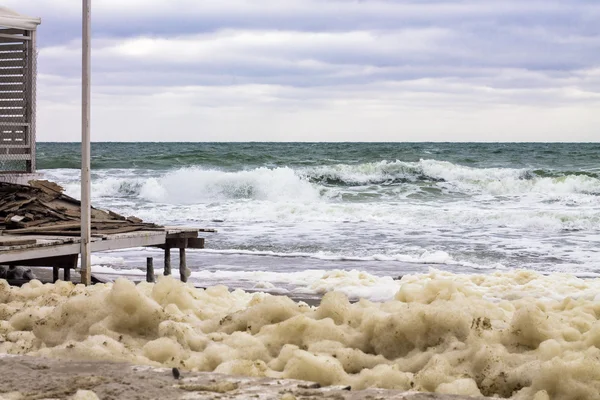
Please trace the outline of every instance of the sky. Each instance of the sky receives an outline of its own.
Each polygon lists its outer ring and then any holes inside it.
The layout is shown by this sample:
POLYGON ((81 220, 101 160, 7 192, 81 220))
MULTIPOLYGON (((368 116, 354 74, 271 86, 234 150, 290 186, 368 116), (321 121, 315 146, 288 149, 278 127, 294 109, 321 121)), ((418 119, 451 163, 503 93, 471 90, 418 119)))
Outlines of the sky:
MULTIPOLYGON (((600 141, 600 1, 594 0, 411 0, 92 0, 92 141, 549 141, 600 141)), ((21 13, 43 18, 38 31, 38 141, 80 141, 81 0, 4 0, 4 5, 21 13)))

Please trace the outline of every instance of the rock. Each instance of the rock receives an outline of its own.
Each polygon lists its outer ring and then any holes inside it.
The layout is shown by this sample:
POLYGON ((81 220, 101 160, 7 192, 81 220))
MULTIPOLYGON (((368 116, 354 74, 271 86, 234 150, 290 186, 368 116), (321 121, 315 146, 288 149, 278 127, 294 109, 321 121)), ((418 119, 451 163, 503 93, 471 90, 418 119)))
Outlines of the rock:
POLYGON ((0 279, 13 280, 24 280, 29 281, 36 278, 30 268, 26 268, 21 266, 0 266, 0 279))

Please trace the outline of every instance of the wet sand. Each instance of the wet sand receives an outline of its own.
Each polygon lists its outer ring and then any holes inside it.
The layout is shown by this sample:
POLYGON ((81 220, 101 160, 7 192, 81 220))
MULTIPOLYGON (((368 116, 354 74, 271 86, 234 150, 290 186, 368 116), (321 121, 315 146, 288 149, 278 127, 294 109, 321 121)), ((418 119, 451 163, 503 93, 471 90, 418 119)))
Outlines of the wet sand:
MULTIPOLYGON (((255 289, 241 285, 227 285, 230 290, 241 289, 248 293, 261 292, 268 293, 274 295, 284 295, 297 302, 301 301, 311 306, 319 306, 322 296, 309 294, 283 294, 276 290, 270 290, 266 288, 255 289)), ((145 276, 138 274, 120 274, 92 273, 92 283, 101 282, 99 283, 112 282, 119 278, 125 278, 137 284, 141 281, 145 281, 145 276)), ((37 279, 44 283, 48 283, 52 282, 52 269, 44 267, 32 267, 31 269, 37 279)), ((81 282, 80 270, 70 270, 71 281, 76 284, 81 282)), ((191 282, 197 288, 203 288, 211 285, 203 285, 197 282, 191 282)), ((59 279, 63 279, 64 270, 60 268, 59 275, 59 279)), ((158 278, 159 274, 155 274, 155 277, 158 278)), ((214 285, 214 281, 209 284, 214 285)))
POLYGON ((182 371, 179 379, 175 379, 171 369, 140 366, 111 362, 92 362, 70 361, 22 356, 0 355, 0 399, 78 399, 134 400, 159 399, 163 400, 180 399, 216 399, 305 400, 327 399, 336 400, 424 400, 428 399, 449 400, 474 399, 472 397, 422 393, 410 393, 393 390, 372 389, 359 391, 351 391, 346 387, 331 387, 319 388, 311 382, 292 380, 238 377, 211 373, 195 373, 182 371))

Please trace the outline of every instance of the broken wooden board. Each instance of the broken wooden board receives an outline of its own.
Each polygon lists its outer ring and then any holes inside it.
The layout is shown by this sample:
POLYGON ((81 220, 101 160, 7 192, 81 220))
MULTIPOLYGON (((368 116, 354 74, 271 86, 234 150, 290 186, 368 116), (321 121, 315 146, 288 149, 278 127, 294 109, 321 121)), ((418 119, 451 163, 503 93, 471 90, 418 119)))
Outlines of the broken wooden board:
MULTIPOLYGON (((27 235, 36 234, 59 235, 80 235, 80 228, 81 202, 62 193, 62 187, 50 181, 32 180, 29 186, 0 182, 0 230, 4 230, 8 233, 27 235)), ((124 233, 147 229, 149 230, 162 229, 159 225, 144 222, 139 218, 132 216, 126 217, 111 211, 100 210, 92 207, 91 212, 91 234, 100 234, 124 233)))
POLYGON ((26 239, 16 238, 4 239, 0 236, 0 246, 16 246, 25 245, 36 244, 37 241, 34 239, 26 239))
POLYGON ((31 180, 27 183, 31 186, 39 189, 45 193, 51 195, 56 195, 57 197, 63 193, 64 189, 59 185, 53 182, 45 180, 31 180))

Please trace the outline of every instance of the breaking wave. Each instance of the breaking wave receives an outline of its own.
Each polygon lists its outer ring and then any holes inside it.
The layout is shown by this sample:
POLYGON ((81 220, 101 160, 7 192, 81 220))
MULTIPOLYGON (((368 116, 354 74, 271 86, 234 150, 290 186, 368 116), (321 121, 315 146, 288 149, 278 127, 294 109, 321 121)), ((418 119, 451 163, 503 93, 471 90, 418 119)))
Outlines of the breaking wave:
MULTIPOLYGON (((546 196, 578 194, 600 196, 600 179, 596 173, 584 171, 560 171, 500 168, 477 168, 459 165, 444 161, 421 160, 417 162, 385 161, 352 165, 348 164, 296 168, 284 167, 272 168, 262 167, 239 171, 226 171, 196 167, 179 169, 152 175, 141 176, 132 170, 107 171, 99 174, 94 181, 93 191, 97 197, 114 197, 137 198, 158 203, 187 204, 234 200, 244 200, 309 202, 339 200, 341 194, 350 189, 357 199, 363 189, 376 195, 389 192, 390 188, 402 188, 403 192, 433 190, 442 195, 459 193, 463 195, 519 196, 538 192, 546 196)), ((77 195, 79 188, 78 182, 67 184, 67 190, 70 194, 77 195)), ((55 175, 61 170, 51 170, 55 175)))

